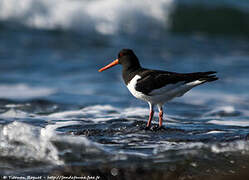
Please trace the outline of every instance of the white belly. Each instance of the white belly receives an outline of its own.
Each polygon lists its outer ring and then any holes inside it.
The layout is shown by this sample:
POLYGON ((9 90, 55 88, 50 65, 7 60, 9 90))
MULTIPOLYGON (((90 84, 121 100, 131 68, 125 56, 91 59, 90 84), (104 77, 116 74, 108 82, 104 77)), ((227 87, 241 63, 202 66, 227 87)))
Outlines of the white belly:
POLYGON ((180 82, 175 84, 170 84, 159 89, 153 90, 154 91, 150 92, 150 95, 146 95, 138 91, 137 92, 135 88, 137 81, 142 76, 136 75, 129 83, 127 86, 132 95, 139 99, 149 102, 153 104, 159 104, 163 105, 166 102, 171 100, 176 97, 179 97, 183 95, 188 91, 194 87, 204 82, 202 81, 197 80, 189 83, 180 82))

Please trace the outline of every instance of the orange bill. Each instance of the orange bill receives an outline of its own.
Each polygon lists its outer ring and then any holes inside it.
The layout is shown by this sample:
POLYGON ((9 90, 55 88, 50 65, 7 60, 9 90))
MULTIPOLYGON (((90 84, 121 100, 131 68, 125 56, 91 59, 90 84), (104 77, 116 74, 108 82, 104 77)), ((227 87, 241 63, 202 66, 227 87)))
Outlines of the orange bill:
POLYGON ((101 72, 112 67, 113 66, 117 65, 119 62, 119 60, 117 59, 115 60, 106 66, 98 70, 100 72, 101 72))

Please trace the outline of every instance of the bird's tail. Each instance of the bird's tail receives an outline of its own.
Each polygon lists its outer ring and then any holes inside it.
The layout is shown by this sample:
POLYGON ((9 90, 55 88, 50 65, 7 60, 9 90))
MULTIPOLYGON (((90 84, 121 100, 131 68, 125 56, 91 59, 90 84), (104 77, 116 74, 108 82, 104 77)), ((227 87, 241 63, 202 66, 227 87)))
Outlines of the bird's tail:
POLYGON ((219 79, 216 75, 217 72, 213 71, 210 71, 206 72, 201 72, 198 74, 199 78, 197 79, 202 81, 205 80, 205 82, 209 82, 218 80, 219 79))
POLYGON ((206 72, 198 72, 185 74, 187 81, 185 82, 192 82, 198 80, 203 82, 201 83, 200 84, 206 83, 204 82, 209 82, 218 80, 218 78, 215 74, 217 73, 214 71, 208 71, 206 72))

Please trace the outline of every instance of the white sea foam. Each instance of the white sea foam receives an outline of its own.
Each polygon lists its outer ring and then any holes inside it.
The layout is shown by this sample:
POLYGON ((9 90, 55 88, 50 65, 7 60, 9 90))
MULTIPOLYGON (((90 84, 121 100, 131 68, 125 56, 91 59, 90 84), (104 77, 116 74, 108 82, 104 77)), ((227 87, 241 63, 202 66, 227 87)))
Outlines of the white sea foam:
POLYGON ((58 119, 69 120, 73 118, 76 118, 80 120, 88 120, 96 122, 105 121, 106 121, 117 118, 125 118, 134 116, 135 117, 148 115, 149 111, 147 108, 134 107, 124 108, 118 108, 108 105, 93 105, 95 106, 90 106, 83 108, 79 110, 65 111, 63 112, 53 113, 49 115, 48 116, 49 119, 58 119))
POLYGON ((113 117, 114 112, 108 113, 111 111, 117 112, 118 108, 115 108, 109 105, 93 105, 95 106, 90 106, 83 108, 79 110, 65 111, 63 112, 53 113, 47 116, 50 118, 59 119, 71 119, 73 116, 74 118, 76 117, 80 119, 83 118, 90 116, 97 117, 95 118, 103 117, 105 114, 105 117, 113 117))
MULTIPOLYGON (((95 106, 90 106, 83 108, 79 110, 74 110, 61 112, 53 113, 45 117, 49 120, 53 120, 57 119, 62 120, 70 120, 73 118, 77 118, 77 120, 85 120, 92 121, 96 123, 113 119, 118 119, 122 118, 131 119, 134 117, 143 117, 147 116, 149 112, 148 108, 137 107, 119 108, 108 105, 93 105, 95 106)), ((207 123, 222 125, 239 126, 243 127, 248 126, 249 126, 249 122, 247 119, 243 120, 239 119, 235 120, 227 119, 220 119, 220 117, 215 115, 217 118, 207 121, 207 123)), ((227 116, 231 115, 232 117, 236 111, 234 107, 232 106, 223 106, 225 107, 220 107, 205 114, 203 117, 207 117, 214 113, 220 112, 225 113, 222 111, 225 111, 226 115, 227 116)), ((240 113, 245 116, 249 113, 248 112, 244 110, 240 113)), ((165 117, 169 119, 173 119, 169 116, 165 117)), ((146 119, 141 118, 141 120, 147 121, 146 120, 146 119)), ((176 118, 180 119, 180 116, 176 118)))
POLYGON ((119 155, 131 155, 135 156, 133 155, 141 157, 147 157, 151 155, 144 153, 136 151, 127 151, 121 150, 117 152, 119 155))
POLYGON ((210 144, 212 143, 193 142, 171 142, 165 141, 164 143, 160 142, 161 144, 156 147, 153 152, 155 154, 159 154, 162 152, 173 150, 185 150, 183 151, 179 151, 180 154, 197 154, 201 152, 197 150, 204 149, 208 149, 212 152, 215 153, 234 152, 248 153, 249 151, 249 142, 247 141, 238 140, 233 142, 216 143, 210 144))
POLYGON ((32 87, 25 84, 13 84, 15 85, 0 84, 0 98, 4 98, 21 99, 27 99, 41 97, 48 96, 56 92, 56 90, 54 89, 49 88, 45 87, 32 87))
MULTIPOLYGON (((38 161, 58 165, 64 164, 64 160, 60 157, 61 149, 57 146, 55 146, 54 142, 60 142, 64 144, 69 144, 71 147, 75 145, 79 145, 85 148, 86 152, 95 152, 100 153, 103 149, 102 145, 92 142, 85 137, 79 136, 62 135, 58 135, 55 129, 64 125, 68 124, 72 125, 72 122, 61 122, 54 124, 48 125, 44 128, 37 127, 20 122, 14 121, 14 122, 4 126, 0 127, 0 157, 14 157, 18 159, 23 159, 29 161, 38 161)), ((68 149, 71 151, 74 149, 68 149)))
POLYGON ((213 120, 206 122, 208 123, 220 125, 235 126, 245 127, 249 127, 249 121, 247 120, 213 120))
POLYGON ((224 133, 228 133, 224 131, 217 131, 213 130, 215 131, 210 131, 204 134, 213 134, 224 133))
POLYGON ((13 123, 6 125, 2 128, 1 127, 0 136, 0 146, 1 156, 6 157, 12 157, 23 158, 27 160, 45 161, 50 163, 59 165, 64 163, 59 159, 58 151, 55 146, 51 143, 50 139, 46 136, 42 136, 40 133, 40 128, 29 125, 24 123, 18 122, 13 122, 13 123))
MULTIPOLYGON (((34 115, 37 118, 42 118, 48 121, 53 121, 43 128, 34 126, 19 122, 14 122, 7 125, 0 125, 0 155, 4 157, 10 157, 23 158, 27 160, 43 161, 58 165, 64 164, 63 155, 61 154, 65 151, 73 154, 74 150, 78 152, 79 146, 84 149, 86 153, 91 152, 100 154, 103 153, 113 154, 115 159, 124 158, 130 154, 142 157, 146 157, 150 156, 146 153, 130 150, 119 150, 115 151, 109 146, 90 141, 87 137, 81 136, 75 136, 59 134, 57 130, 58 128, 72 125, 82 124, 79 120, 90 120, 94 122, 106 121, 112 119, 124 117, 128 117, 127 119, 133 116, 143 116, 148 114, 148 109, 146 108, 135 107, 125 108, 119 108, 108 105, 97 105, 85 107, 79 110, 54 113, 48 116, 34 115), (65 145, 69 149, 61 149, 56 146, 54 142, 59 142, 65 145)), ((160 142, 143 146, 140 148, 149 148, 153 149, 152 153, 160 157, 161 153, 168 151, 177 151, 182 154, 198 154, 200 149, 208 149, 215 153, 234 151, 249 151, 249 143, 241 141, 223 144, 207 144, 200 142, 177 142, 163 141, 161 140, 160 142)), ((29 117, 29 115, 21 112, 13 113, 13 110, 9 110, 10 112, 5 113, 5 117, 25 118, 25 116, 29 117)), ((126 136, 129 138, 134 138, 134 140, 139 140, 139 137, 145 137, 148 135, 141 135, 131 134, 126 136)), ((216 124, 222 122, 222 124, 233 121, 212 120, 207 123, 214 123, 216 124)), ((240 119, 235 121, 230 125, 237 125, 241 123, 240 119)), ((222 131, 211 131, 206 134, 218 133, 222 133, 222 131)), ((235 109, 232 108, 224 108, 231 112, 235 109)), ((241 125, 249 126, 248 121, 241 125)), ((137 145, 133 141, 130 145, 137 145)), ((119 144, 122 140, 118 140, 119 144)))
POLYGON ((229 106, 224 106, 216 107, 212 110, 203 114, 202 116, 205 117, 213 117, 217 118, 224 117, 241 116, 247 116, 249 115, 249 111, 244 109, 239 109, 237 110, 234 106, 228 105, 229 106))
POLYGON ((218 107, 211 111, 204 114, 204 116, 209 116, 215 114, 217 115, 223 113, 221 114, 228 115, 232 115, 236 112, 234 107, 232 106, 220 106, 222 107, 218 107))
POLYGON ((30 116, 31 115, 27 113, 19 110, 11 109, 9 110, 4 113, 0 114, 0 117, 3 118, 26 118, 30 116))
POLYGON ((249 151, 249 143, 248 141, 244 141, 240 140, 241 141, 238 141, 227 143, 216 144, 211 146, 211 148, 212 152, 216 153, 231 152, 237 151, 246 152, 248 153, 249 151))
POLYGON ((155 154, 159 154, 157 153, 173 150, 177 150, 190 149, 188 150, 192 149, 196 149, 194 150, 200 149, 204 147, 208 147, 209 146, 201 142, 191 142, 193 143, 185 142, 174 142, 164 141, 160 141, 161 144, 156 147, 153 152, 155 154))
POLYGON ((244 100, 249 98, 244 96, 246 95, 231 94, 223 92, 213 91, 215 92, 209 91, 200 91, 196 89, 192 89, 191 92, 187 93, 182 97, 181 96, 181 100, 192 104, 201 105, 205 104, 209 102, 215 102, 216 104, 224 106, 228 104, 235 104, 248 103, 244 100))
MULTIPOLYGON (((110 0, 73 0, 75 1, 67 0, 21 0, 23 1, 15 0, 0 0, 0 21, 15 21, 34 28, 43 29, 65 29, 76 30, 83 33, 97 32, 103 34, 114 34, 118 32, 123 32, 134 33, 140 30, 139 32, 147 27, 151 27, 153 25, 159 25, 163 27, 167 26, 169 23, 168 19, 173 0, 164 0, 150 1, 152 0, 136 1, 110 0)), ((155 28, 150 30, 153 32, 155 28)))
POLYGON ((120 118, 130 118, 140 116, 144 116, 148 115, 149 111, 148 108, 135 107, 121 108, 114 107, 110 105, 95 105, 91 106, 88 106, 78 110, 63 111, 61 112, 52 113, 49 115, 43 116, 45 115, 40 115, 29 113, 19 110, 12 108, 4 113, 0 114, 0 117, 5 118, 36 118, 43 119, 48 121, 52 121, 56 120, 56 124, 53 124, 54 129, 63 126, 67 123, 77 124, 81 120, 87 120, 95 122, 106 121, 113 119, 120 118), (77 119, 77 121, 71 120, 73 119, 77 119), (69 121, 64 121, 67 120, 69 121))
MULTIPOLYGON (((148 116, 149 111, 148 108, 137 107, 119 108, 109 105, 94 105, 92 106, 88 106, 78 110, 74 110, 52 113, 46 116, 42 115, 32 114, 21 111, 22 110, 11 109, 1 114, 0 113, 0 117, 5 118, 33 118, 44 119, 42 120, 57 122, 54 124, 49 126, 55 130, 60 127, 71 125, 80 124, 80 121, 91 121, 96 123, 101 122, 108 121, 114 119, 123 119, 121 118, 133 120, 134 118, 141 117, 141 121, 146 121, 146 118, 142 118, 148 116)), ((207 123, 221 125, 236 126, 245 127, 249 126, 249 121, 246 119, 238 119, 224 118, 220 117, 219 113, 227 115, 224 116, 234 116, 234 113, 237 112, 233 106, 223 106, 225 107, 220 107, 207 113, 203 115, 203 119, 208 118, 215 116, 212 120, 207 121, 207 123)), ((180 119, 182 117, 174 116, 172 120, 171 116, 166 116, 165 118, 169 119, 171 124, 174 124, 174 118, 180 119)), ((243 110, 240 115, 242 115, 246 117, 249 113, 247 111, 243 110)), ((157 116, 157 114, 154 115, 157 116)))

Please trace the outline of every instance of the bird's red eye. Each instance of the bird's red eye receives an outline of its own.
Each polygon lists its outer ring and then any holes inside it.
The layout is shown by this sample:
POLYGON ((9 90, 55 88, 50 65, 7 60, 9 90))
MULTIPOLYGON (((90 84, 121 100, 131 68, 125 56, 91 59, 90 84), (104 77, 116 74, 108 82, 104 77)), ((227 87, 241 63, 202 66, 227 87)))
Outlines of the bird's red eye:
POLYGON ((118 58, 121 58, 124 54, 121 52, 118 54, 118 58))

